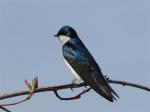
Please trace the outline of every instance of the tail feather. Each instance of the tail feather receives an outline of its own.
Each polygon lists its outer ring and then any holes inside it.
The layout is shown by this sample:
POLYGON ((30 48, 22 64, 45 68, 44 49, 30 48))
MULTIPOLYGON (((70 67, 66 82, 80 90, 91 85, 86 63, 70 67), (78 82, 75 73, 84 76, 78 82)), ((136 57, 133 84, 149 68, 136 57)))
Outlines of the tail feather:
POLYGON ((101 92, 99 92, 103 97, 112 102, 113 102, 115 98, 116 101, 116 99, 108 88, 109 87, 104 86, 106 87, 101 87, 101 92))
POLYGON ((103 87, 100 87, 104 89, 101 89, 104 94, 103 96, 102 94, 103 97, 112 102, 115 100, 118 100, 115 98, 118 97, 119 99, 119 97, 115 91, 108 85, 104 85, 103 87), (115 96, 116 96, 116 97, 115 97, 115 96))
POLYGON ((96 87, 96 88, 93 88, 97 92, 105 98, 111 102, 114 102, 114 100, 117 100, 116 97, 119 98, 119 96, 117 94, 110 86, 107 82, 104 84, 103 85, 99 85, 99 89, 96 87), (115 96, 117 96, 115 97, 115 96))
MULTIPOLYGON (((108 99, 108 100, 113 102, 113 98, 114 100, 118 100, 115 98, 118 97, 116 98, 120 98, 118 94, 113 90, 106 80, 102 80, 105 81, 102 83, 104 83, 102 88, 105 88, 103 90, 106 95, 107 95, 108 99), (110 99, 112 100, 109 100, 110 99), (115 97, 115 96, 116 96, 116 97, 115 97)), ((107 98, 106 97, 106 99, 107 99, 107 98)))
POLYGON ((114 95, 118 98, 120 98, 118 94, 108 85, 109 88, 114 95))

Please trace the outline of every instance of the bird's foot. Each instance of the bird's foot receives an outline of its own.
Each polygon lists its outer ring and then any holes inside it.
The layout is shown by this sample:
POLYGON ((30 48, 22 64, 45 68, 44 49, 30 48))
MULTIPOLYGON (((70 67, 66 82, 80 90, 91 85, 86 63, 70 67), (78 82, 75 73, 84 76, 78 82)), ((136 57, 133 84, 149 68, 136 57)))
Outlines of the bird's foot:
POLYGON ((88 85, 83 86, 85 87, 86 90, 88 85))
POLYGON ((72 82, 72 84, 76 84, 75 81, 76 83, 77 79, 73 79, 72 82))
MULTIPOLYGON (((77 79, 73 79, 71 83, 72 84, 76 84, 77 79)), ((73 88, 70 89, 73 91, 73 88)))
POLYGON ((109 78, 106 74, 104 77, 107 82, 109 79, 109 78))

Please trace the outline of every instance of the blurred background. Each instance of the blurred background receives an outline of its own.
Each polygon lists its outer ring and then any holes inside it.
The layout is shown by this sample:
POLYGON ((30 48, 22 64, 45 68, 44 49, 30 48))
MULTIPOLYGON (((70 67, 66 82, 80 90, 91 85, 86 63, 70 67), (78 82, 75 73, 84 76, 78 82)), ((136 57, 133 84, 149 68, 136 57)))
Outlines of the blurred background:
MULTIPOLYGON (((50 86, 71 83, 73 76, 64 63, 62 55, 62 47, 58 39, 53 37, 62 26, 67 25, 71 26, 76 29, 77 32, 81 39, 92 54, 102 70, 103 74, 107 75, 111 79, 128 81, 131 82, 144 85, 150 87, 150 4, 149 0, 104 0, 61 0, 1 0, 0 3, 0 95, 13 92, 27 89, 24 83, 25 79, 30 80, 34 77, 37 76, 39 80, 39 86, 50 86)), ((93 91, 91 91, 82 96, 80 100, 68 101, 61 101, 55 97, 55 95, 51 92, 35 94, 32 99, 24 103, 14 106, 8 107, 12 112, 43 111, 65 112, 74 111, 85 111, 90 112, 90 111, 113 112, 125 112, 129 111, 138 112, 146 112, 150 111, 150 93, 142 90, 130 87, 125 87, 118 85, 110 84, 119 95, 120 99, 116 102, 110 103, 93 91)), ((74 92, 68 90, 60 91, 60 94, 65 97, 71 96, 76 94, 85 88, 75 89, 74 92)), ((0 101, 0 104, 4 103, 13 102, 23 99, 26 96, 23 96, 0 101)))

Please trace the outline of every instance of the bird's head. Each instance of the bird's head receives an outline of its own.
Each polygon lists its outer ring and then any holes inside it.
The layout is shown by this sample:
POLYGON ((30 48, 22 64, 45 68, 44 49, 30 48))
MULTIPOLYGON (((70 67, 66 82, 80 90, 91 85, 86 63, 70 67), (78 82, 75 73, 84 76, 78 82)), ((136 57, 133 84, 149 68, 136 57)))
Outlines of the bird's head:
POLYGON ((61 43, 64 44, 71 40, 72 39, 79 37, 78 36, 76 32, 72 27, 68 26, 65 26, 61 28, 56 35, 53 36, 58 37, 61 43))

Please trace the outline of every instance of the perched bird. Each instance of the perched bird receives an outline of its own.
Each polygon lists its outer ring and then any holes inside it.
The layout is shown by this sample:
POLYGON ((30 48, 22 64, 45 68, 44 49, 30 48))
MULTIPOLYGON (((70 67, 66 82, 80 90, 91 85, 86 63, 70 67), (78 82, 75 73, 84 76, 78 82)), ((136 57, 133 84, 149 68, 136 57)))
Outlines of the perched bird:
POLYGON ((62 44, 63 45, 62 48, 64 59, 64 60, 66 64, 74 75, 75 75, 76 79, 81 80, 82 80, 94 90, 99 94, 108 100, 112 102, 114 101, 114 99, 116 100, 115 96, 119 98, 119 97, 116 92, 112 89, 105 79, 98 65, 91 54, 82 42, 78 36, 76 32, 72 27, 68 26, 65 26, 61 28, 56 35, 53 36, 57 37, 59 37, 58 38, 62 44))

